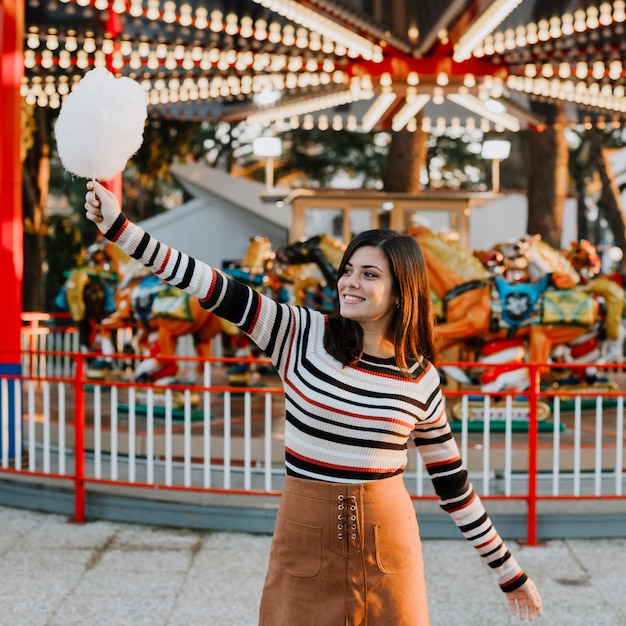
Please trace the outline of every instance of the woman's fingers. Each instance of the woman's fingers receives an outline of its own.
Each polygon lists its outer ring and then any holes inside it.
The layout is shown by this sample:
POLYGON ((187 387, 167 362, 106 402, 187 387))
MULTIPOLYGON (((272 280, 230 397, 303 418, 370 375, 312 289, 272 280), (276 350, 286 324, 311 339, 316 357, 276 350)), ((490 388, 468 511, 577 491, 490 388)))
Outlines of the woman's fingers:
POLYGON ((93 181, 88 181, 87 186, 88 191, 85 196, 85 202, 84 206, 87 219, 97 224, 102 222, 103 218, 101 208, 101 203, 99 198, 94 189, 94 185, 93 181))
POLYGON ((100 207, 100 202, 96 195, 93 191, 88 191, 85 198, 85 202, 84 207, 86 211, 86 216, 90 221, 97 222, 102 222, 102 215, 100 207))

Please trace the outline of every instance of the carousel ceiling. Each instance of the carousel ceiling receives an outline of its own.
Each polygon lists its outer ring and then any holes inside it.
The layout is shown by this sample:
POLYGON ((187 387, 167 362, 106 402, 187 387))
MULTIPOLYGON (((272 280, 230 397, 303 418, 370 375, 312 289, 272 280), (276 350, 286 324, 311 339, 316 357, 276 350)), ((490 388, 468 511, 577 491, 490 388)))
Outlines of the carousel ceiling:
POLYGON ((139 81, 148 94, 151 116, 251 123, 276 128, 283 127, 414 130, 418 122, 427 129, 439 126, 479 126, 484 130, 514 130, 547 122, 532 109, 531 100, 564 103, 570 123, 621 124, 626 116, 626 74, 622 60, 626 57, 625 0, 393 0, 131 0, 26 0, 24 97, 43 106, 59 107, 63 98, 88 70, 99 65, 139 81))

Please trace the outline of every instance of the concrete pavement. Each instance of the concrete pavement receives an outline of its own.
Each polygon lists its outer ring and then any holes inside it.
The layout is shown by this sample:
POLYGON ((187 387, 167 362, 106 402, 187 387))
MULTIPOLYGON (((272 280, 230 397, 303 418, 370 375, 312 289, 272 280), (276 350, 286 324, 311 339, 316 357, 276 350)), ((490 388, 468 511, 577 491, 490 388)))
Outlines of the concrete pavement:
MULTIPOLYGON (((126 626, 255 626, 271 538, 267 535, 172 529, 99 521, 78 525, 61 516, 0 507, 0 626, 126 626)), ((510 548, 537 583, 544 600, 544 617, 537 623, 547 626, 626 626, 626 539, 567 540, 551 540, 538 548, 509 543, 510 548)), ((520 622, 508 616, 508 606, 493 577, 468 544, 460 540, 424 540, 424 553, 432 626, 501 626, 520 622)))

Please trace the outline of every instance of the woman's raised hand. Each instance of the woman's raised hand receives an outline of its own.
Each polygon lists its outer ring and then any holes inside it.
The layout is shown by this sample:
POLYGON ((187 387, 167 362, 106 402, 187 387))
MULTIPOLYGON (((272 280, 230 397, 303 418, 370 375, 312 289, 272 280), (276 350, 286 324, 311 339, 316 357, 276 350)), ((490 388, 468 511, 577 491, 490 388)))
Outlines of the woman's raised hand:
POLYGON ((86 212, 86 217, 97 225, 101 233, 106 233, 113 224, 121 212, 118 200, 112 192, 96 181, 88 181, 84 207, 86 212))

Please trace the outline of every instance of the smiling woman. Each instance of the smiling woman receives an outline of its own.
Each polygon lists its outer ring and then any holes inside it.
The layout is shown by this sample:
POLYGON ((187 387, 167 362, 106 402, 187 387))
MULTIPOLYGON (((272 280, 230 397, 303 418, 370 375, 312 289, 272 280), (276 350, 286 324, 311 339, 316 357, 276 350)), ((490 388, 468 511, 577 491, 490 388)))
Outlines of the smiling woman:
POLYGON ((332 317, 305 308, 277 302, 233 280, 221 272, 158 241, 124 217, 113 194, 97 183, 89 182, 85 206, 88 219, 96 223, 101 233, 161 277, 198 298, 204 308, 238 325, 271 359, 283 382, 285 393, 285 485, 278 513, 260 611, 260 626, 366 623, 370 626, 425 626, 430 625, 419 530, 413 505, 403 480, 409 442, 417 445, 443 507, 494 573, 513 611, 523 619, 541 615, 541 599, 535 586, 509 552, 469 482, 447 420, 438 375, 434 365, 433 321, 424 258, 414 238, 386 230, 365 231, 351 241, 339 266, 340 308, 332 317))

